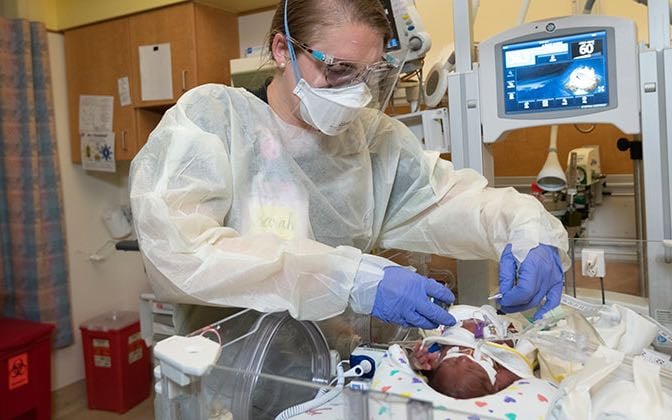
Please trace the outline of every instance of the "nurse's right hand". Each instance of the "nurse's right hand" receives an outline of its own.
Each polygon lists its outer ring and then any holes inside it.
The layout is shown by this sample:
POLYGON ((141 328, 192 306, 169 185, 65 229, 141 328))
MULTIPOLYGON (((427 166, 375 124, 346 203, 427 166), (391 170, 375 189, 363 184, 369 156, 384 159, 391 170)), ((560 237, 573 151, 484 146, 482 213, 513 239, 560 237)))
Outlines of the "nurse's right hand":
POLYGON ((416 327, 426 329, 434 329, 441 325, 451 326, 456 323, 455 318, 442 308, 430 301, 430 297, 450 305, 454 300, 454 295, 448 288, 433 280, 399 266, 389 266, 384 268, 384 276, 378 285, 372 311, 372 315, 386 322, 394 323, 406 327, 416 327))

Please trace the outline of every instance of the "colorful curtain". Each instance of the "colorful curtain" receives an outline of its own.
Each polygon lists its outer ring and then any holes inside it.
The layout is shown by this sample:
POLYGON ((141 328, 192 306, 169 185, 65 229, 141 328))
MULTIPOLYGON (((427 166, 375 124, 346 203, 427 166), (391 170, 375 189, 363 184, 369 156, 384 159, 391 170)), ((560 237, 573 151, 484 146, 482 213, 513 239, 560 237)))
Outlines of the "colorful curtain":
POLYGON ((11 20, 0 17, 0 315, 56 324, 55 345, 61 347, 71 344, 73 340, 61 181, 56 141, 46 28, 43 24, 18 20, 11 20))

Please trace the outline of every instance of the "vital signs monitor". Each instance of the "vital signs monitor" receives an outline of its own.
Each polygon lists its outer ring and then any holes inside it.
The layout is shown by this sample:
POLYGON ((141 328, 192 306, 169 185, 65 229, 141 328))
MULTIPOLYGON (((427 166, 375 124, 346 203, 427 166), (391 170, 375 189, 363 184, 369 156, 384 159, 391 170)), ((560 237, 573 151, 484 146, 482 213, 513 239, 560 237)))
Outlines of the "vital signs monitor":
POLYGON ((392 30, 393 34, 385 47, 385 51, 389 54, 408 63, 415 63, 415 67, 420 66, 422 60, 431 46, 431 38, 425 30, 419 14, 413 2, 408 0, 379 0, 384 9, 392 30))
POLYGON ((635 23, 626 19, 600 16, 573 16, 530 23, 507 31, 483 42, 479 47, 480 62, 479 83, 484 142, 493 142, 510 130, 533 126, 569 123, 612 123, 626 133, 639 133, 638 55, 635 23))

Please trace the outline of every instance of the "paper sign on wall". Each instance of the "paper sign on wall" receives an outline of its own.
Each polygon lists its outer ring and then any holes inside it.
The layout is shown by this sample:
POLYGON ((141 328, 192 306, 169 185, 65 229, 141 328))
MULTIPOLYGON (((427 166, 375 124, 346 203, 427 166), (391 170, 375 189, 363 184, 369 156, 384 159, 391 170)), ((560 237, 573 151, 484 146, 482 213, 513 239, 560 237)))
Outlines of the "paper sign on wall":
POLYGON ((113 96, 93 95, 80 95, 79 112, 79 131, 90 131, 109 132, 113 131, 113 96))
POLYGON ((132 101, 131 102, 130 92, 129 81, 128 77, 122 77, 118 79, 118 90, 120 103, 121 107, 131 105, 132 101))
POLYGON ((115 172, 116 168, 114 152, 113 111, 114 107, 114 96, 92 95, 80 95, 79 112, 79 129, 82 165, 85 170, 92 170, 110 172, 115 172))
POLYGON ((151 45, 139 46, 139 55, 141 86, 141 97, 143 101, 173 99, 172 71, 172 67, 170 43, 165 43, 151 45))
POLYGON ((82 167, 86 170, 100 171, 107 172, 116 172, 115 141, 115 136, 113 132, 103 132, 81 131, 80 136, 82 167))

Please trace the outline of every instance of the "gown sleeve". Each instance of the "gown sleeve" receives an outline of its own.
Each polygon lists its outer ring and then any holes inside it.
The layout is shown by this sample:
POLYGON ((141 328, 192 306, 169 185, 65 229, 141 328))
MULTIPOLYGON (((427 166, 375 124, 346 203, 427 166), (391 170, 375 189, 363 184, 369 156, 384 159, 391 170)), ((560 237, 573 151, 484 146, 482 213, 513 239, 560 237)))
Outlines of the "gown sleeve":
POLYGON ((519 193, 514 188, 489 188, 485 178, 472 169, 455 170, 451 162, 441 159, 438 152, 424 151, 412 132, 400 122, 385 118, 371 146, 372 154, 379 162, 375 165, 379 172, 376 176, 380 180, 391 179, 386 193, 389 197, 378 243, 385 248, 396 248, 436 254, 461 259, 488 259, 497 261, 508 243, 512 243, 512 252, 519 261, 523 261, 530 249, 540 244, 552 245, 558 249, 565 271, 571 266, 568 254, 568 235, 561 222, 547 211, 539 201, 531 196, 519 193))

